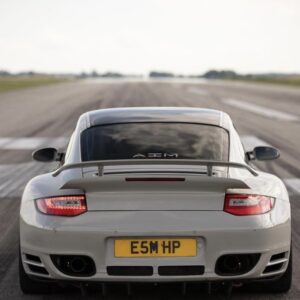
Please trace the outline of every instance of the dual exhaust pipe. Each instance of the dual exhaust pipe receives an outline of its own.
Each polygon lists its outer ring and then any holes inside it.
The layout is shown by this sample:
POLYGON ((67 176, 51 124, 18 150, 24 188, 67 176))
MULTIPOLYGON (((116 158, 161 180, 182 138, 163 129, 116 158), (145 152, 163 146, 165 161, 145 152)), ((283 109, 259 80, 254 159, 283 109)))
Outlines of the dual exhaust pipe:
MULTIPOLYGON (((260 258, 260 254, 227 254, 218 258, 215 268, 215 273, 221 276, 232 276, 245 274, 252 270, 255 266, 260 258)), ((81 277, 88 277, 93 276, 96 272, 96 268, 95 263, 92 258, 82 255, 51 255, 52 261, 59 271, 65 274, 70 276, 81 277)))

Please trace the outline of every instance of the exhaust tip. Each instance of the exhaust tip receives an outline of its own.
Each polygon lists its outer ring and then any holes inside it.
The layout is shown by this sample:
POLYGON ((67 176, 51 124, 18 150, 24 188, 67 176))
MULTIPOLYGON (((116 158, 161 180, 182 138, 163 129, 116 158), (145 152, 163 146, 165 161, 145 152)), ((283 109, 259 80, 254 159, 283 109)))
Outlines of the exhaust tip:
POLYGON ((216 274, 223 276, 230 276, 241 275, 249 272, 250 270, 254 268, 258 261, 260 257, 260 254, 228 254, 220 257, 217 261, 215 270, 216 274))
POLYGON ((63 273, 70 276, 81 277, 88 277, 92 276, 96 273, 96 269, 94 261, 89 257, 88 256, 78 255, 51 255, 51 257, 52 261, 58 270, 63 273))

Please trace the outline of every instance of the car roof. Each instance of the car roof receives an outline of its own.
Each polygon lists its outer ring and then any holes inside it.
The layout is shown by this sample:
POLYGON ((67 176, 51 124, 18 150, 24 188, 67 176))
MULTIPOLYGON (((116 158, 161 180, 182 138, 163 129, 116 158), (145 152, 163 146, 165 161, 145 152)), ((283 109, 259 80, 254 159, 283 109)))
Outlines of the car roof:
POLYGON ((231 122, 230 117, 225 113, 221 111, 210 109, 183 107, 128 107, 126 108, 113 108, 90 111, 82 115, 79 120, 79 126, 81 131, 87 128, 95 126, 108 124, 129 123, 154 122, 172 122, 193 123, 213 125, 222 127, 229 130, 231 122))

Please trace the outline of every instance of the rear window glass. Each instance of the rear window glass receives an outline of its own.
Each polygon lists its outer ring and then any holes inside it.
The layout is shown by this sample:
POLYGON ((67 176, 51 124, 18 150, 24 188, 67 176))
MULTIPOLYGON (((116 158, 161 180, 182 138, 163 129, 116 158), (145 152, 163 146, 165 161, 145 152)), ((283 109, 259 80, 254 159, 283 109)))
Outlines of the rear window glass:
POLYGON ((138 158, 166 158, 191 159, 214 160, 228 161, 229 145, 229 140, 227 131, 220 127, 200 124, 178 123, 128 123, 124 124, 102 125, 89 128, 82 132, 81 139, 81 145, 82 161, 101 160, 127 159, 138 158))

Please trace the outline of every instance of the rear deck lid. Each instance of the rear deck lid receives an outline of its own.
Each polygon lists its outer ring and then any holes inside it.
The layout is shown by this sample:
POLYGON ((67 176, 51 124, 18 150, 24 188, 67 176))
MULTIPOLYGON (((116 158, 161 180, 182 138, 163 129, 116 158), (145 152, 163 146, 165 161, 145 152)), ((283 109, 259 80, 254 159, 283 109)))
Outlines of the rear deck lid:
POLYGON ((83 190, 86 194, 88 209, 90 211, 172 211, 177 210, 181 211, 194 210, 223 210, 224 200, 225 194, 227 189, 246 189, 250 188, 242 181, 237 179, 202 175, 170 174, 161 175, 145 174, 123 174, 119 175, 105 175, 101 177, 96 176, 70 180, 62 186, 62 189, 78 189, 83 190))

